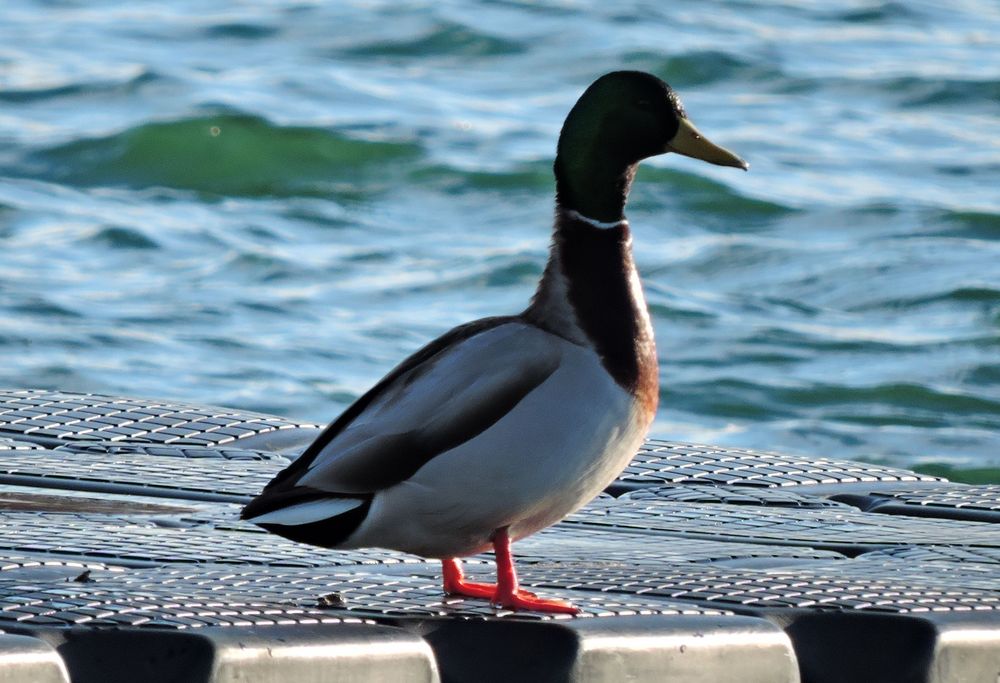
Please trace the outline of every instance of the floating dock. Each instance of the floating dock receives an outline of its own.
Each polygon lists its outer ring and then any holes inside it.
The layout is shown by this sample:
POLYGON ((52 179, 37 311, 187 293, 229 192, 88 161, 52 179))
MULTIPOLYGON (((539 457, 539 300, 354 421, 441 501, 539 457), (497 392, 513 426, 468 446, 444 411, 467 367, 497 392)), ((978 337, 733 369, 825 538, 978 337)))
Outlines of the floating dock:
MULTIPOLYGON (((523 585, 573 601, 583 612, 577 617, 505 612, 482 601, 446 598, 440 591, 440 564, 390 550, 332 551, 292 543, 239 520, 238 510, 316 436, 320 426, 268 415, 172 402, 33 390, 0 390, 0 681, 7 683, 370 681, 490 681, 873 682, 998 683, 1000 667, 1000 486, 968 486, 904 470, 839 461, 650 440, 609 490, 568 520, 514 545, 523 585)), ((486 555, 468 560, 469 575, 490 580, 492 560, 486 555)))

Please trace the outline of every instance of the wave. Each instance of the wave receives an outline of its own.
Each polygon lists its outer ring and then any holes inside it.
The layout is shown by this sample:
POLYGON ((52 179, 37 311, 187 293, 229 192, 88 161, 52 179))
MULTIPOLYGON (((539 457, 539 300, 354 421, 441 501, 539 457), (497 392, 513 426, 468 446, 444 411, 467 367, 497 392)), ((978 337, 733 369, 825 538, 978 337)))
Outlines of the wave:
POLYGON ((436 25, 429 31, 415 38, 410 39, 377 41, 354 46, 336 51, 336 55, 347 57, 365 57, 414 58, 444 56, 459 57, 483 57, 509 55, 525 52, 526 48, 522 43, 509 39, 487 34, 465 25, 451 22, 443 22, 436 25))
POLYGON ((842 328, 817 325, 795 330, 791 327, 765 326, 757 327, 740 342, 747 344, 762 344, 779 346, 798 351, 806 350, 819 353, 847 352, 856 353, 882 353, 895 354, 903 350, 909 351, 938 349, 952 343, 960 344, 975 343, 976 339, 944 339, 933 336, 912 338, 902 335, 896 335, 880 329, 873 332, 862 327, 842 328))
POLYGON ((740 224, 768 220, 798 212, 798 208, 772 201, 743 195, 726 185, 703 176, 674 169, 647 165, 641 166, 637 175, 636 196, 639 202, 633 201, 633 205, 648 202, 650 198, 649 189, 653 187, 658 195, 666 193, 684 209, 705 216, 719 216, 728 219, 736 218, 740 224))
POLYGON ((786 419, 807 414, 821 414, 824 421, 886 425, 906 425, 920 427, 945 427, 954 423, 957 416, 964 416, 963 424, 996 427, 1000 413, 1000 401, 965 392, 944 390, 921 384, 905 383, 887 383, 865 386, 815 383, 799 386, 776 385, 731 378, 663 385, 660 397, 665 405, 696 414, 717 416, 734 419, 786 419))
POLYGON ((66 318, 80 319, 85 318, 84 314, 66 307, 40 295, 31 295, 21 301, 5 308, 20 315, 28 315, 43 318, 66 318))
POLYGON ((9 205, 0 202, 0 239, 8 237, 11 233, 12 228, 11 227, 12 219, 16 212, 15 208, 9 205))
POLYGON ((275 253, 271 253, 260 250, 245 250, 229 253, 222 263, 222 272, 229 277, 238 278, 245 277, 257 284, 280 282, 302 276, 306 269, 302 264, 294 262, 275 253))
POLYGON ((952 232, 960 236, 981 239, 1000 239, 1000 214, 995 213, 971 211, 953 211, 943 211, 936 222, 942 223, 952 228, 952 232))
MULTIPOLYGON (((891 213, 886 213, 886 217, 894 217, 894 230, 886 233, 888 237, 895 240, 925 240, 929 238, 956 238, 962 240, 973 240, 992 241, 1000 239, 1000 213, 984 210, 983 211, 932 207, 922 207, 915 212, 905 212, 900 208, 891 213)), ((852 210, 844 216, 855 215, 863 219, 866 214, 852 210)))
POLYGON ((882 81, 878 84, 879 88, 894 94, 899 100, 901 106, 908 108, 916 108, 937 105, 959 105, 982 104, 989 105, 992 109, 1000 99, 1000 79, 950 79, 911 77, 904 77, 882 81))
POLYGON ((554 189, 554 178, 550 161, 521 165, 509 171, 499 170, 492 171, 476 170, 466 170, 444 165, 430 165, 416 169, 409 174, 409 180, 423 187, 428 187, 453 194, 475 191, 496 191, 503 192, 522 191, 529 192, 542 191, 549 192, 554 189))
POLYGON ((987 286, 970 286, 955 287, 947 291, 911 297, 900 297, 880 300, 876 302, 853 308, 850 310, 865 311, 879 309, 884 309, 894 311, 921 307, 933 304, 943 303, 991 308, 996 307, 1000 308, 1000 289, 987 286))
POLYGON ((442 272, 436 270, 414 271, 405 276, 394 278, 381 287, 381 292, 394 292, 412 294, 434 292, 438 293, 475 292, 483 293, 483 290, 510 288, 532 288, 538 280, 544 267, 544 262, 541 255, 513 253, 500 256, 486 257, 475 263, 463 268, 452 268, 442 272))
POLYGON ((142 125, 107 137, 80 140, 32 153, 23 166, 35 178, 79 186, 121 186, 138 189, 159 186, 219 195, 258 196, 331 195, 349 198, 379 189, 379 174, 392 174, 397 163, 421 156, 421 146, 411 142, 372 140, 322 128, 279 126, 253 115, 230 113, 142 125))
POLYGON ((983 385, 1000 386, 1000 363, 988 363, 974 366, 968 369, 965 374, 965 379, 972 384, 983 385))
POLYGON ((279 31, 276 27, 257 24, 239 22, 218 24, 208 27, 204 32, 205 35, 212 38, 232 38, 244 40, 254 40, 266 38, 276 35, 279 31))
POLYGON ((687 88, 712 84, 732 80, 756 82, 781 80, 786 76, 771 62, 757 61, 720 51, 708 50, 706 51, 692 51, 666 57, 661 53, 644 51, 632 52, 624 55, 623 61, 630 68, 648 71, 662 78, 674 88, 687 88))
POLYGON ((921 16, 912 9, 898 2, 885 2, 843 11, 836 11, 821 18, 833 22, 860 23, 866 24, 914 20, 921 16))
MULTIPOLYGON (((874 78, 866 76, 810 76, 782 77, 769 82, 769 87, 779 93, 798 94, 825 92, 829 95, 838 94, 842 98, 887 98, 897 107, 904 109, 938 108, 942 107, 959 108, 964 112, 988 109, 991 114, 1000 96, 1000 79, 988 78, 950 78, 915 75, 908 75, 885 78, 874 78)), ((914 71, 919 74, 920 68, 915 66, 914 71)))
POLYGON ((111 226, 100 229, 87 240, 93 243, 100 244, 116 249, 138 250, 153 249, 159 248, 159 243, 149 237, 138 229, 119 226, 111 226))
POLYGON ((718 314, 707 310, 701 310, 691 307, 683 307, 676 305, 669 305, 661 302, 649 301, 648 308, 651 316, 658 321, 679 321, 683 320, 692 321, 709 321, 718 318, 718 314))
POLYGON ((946 391, 922 384, 904 383, 890 383, 864 387, 827 384, 819 384, 806 387, 778 388, 778 396, 796 406, 820 406, 862 404, 872 406, 889 406, 906 411, 926 411, 930 413, 942 413, 952 416, 957 414, 990 416, 994 421, 1000 413, 1000 402, 983 397, 955 391, 946 391))
POLYGON ((24 104, 59 98, 122 95, 134 95, 143 87, 152 83, 164 80, 161 75, 152 70, 144 69, 138 73, 125 79, 104 79, 74 82, 35 88, 16 88, 0 89, 0 102, 15 104, 24 104))

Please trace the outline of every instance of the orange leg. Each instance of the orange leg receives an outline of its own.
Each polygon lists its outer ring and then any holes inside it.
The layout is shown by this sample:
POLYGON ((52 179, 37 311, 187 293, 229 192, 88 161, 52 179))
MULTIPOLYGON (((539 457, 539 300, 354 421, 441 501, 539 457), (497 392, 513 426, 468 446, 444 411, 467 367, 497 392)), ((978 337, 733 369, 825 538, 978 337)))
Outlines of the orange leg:
POLYGON ((496 584, 470 582, 465 580, 460 561, 456 558, 442 559, 443 575, 443 584, 444 592, 449 595, 478 598, 492 599, 496 592, 496 584))
POLYGON ((459 561, 454 558, 442 560, 444 587, 444 591, 448 594, 490 599, 493 603, 508 609, 573 614, 577 614, 579 610, 564 600, 540 598, 533 593, 519 587, 510 546, 510 539, 506 528, 501 528, 495 532, 493 541, 497 568, 497 584, 474 583, 465 581, 459 561))

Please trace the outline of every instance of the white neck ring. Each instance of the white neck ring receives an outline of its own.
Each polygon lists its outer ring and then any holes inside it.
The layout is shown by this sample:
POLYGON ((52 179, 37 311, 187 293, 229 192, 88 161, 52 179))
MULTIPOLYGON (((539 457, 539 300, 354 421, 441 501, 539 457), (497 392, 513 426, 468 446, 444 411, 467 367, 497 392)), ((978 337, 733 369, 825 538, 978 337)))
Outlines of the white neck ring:
POLYGON ((596 220, 583 215, 575 210, 569 209, 565 211, 567 215, 575 220, 581 221, 600 229, 608 229, 617 227, 628 223, 627 219, 623 219, 613 222, 605 222, 596 220))

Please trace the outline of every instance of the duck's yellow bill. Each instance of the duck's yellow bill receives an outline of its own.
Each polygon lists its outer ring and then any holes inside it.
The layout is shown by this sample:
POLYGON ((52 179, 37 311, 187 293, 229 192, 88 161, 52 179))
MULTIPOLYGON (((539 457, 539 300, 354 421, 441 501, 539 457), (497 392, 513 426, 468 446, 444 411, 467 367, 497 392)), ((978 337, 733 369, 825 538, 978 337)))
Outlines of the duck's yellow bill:
POLYGON ((713 143, 700 133, 687 118, 679 118, 679 127, 677 133, 668 143, 665 151, 674 152, 711 163, 717 165, 741 168, 745 171, 749 169, 749 164, 737 155, 713 143))

